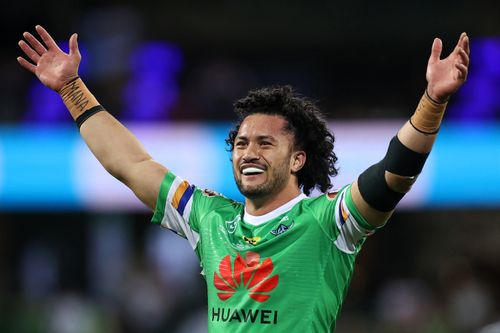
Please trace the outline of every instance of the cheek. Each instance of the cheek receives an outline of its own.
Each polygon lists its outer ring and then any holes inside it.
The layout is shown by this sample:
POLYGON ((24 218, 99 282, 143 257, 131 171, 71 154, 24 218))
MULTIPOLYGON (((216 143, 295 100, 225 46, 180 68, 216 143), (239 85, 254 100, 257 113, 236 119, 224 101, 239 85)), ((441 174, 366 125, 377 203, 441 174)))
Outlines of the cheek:
POLYGON ((265 157, 268 162, 276 166, 286 167, 290 166, 292 162, 291 159, 290 155, 288 151, 277 151, 273 153, 271 153, 265 157))
POLYGON ((233 166, 234 167, 235 167, 239 164, 240 154, 239 154, 235 151, 233 151, 231 158, 231 159, 233 166))

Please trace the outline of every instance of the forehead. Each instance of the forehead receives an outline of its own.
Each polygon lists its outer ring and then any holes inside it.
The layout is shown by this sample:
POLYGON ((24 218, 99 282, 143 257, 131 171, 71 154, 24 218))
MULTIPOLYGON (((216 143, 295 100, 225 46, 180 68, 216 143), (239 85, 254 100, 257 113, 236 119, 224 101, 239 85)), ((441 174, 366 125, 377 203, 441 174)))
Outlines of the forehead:
POLYGON ((282 136, 290 136, 291 134, 285 130, 285 126, 287 125, 287 121, 283 117, 278 115, 258 114, 254 114, 246 117, 242 122, 238 132, 238 137, 244 136, 250 138, 250 137, 269 136, 277 137, 282 136))

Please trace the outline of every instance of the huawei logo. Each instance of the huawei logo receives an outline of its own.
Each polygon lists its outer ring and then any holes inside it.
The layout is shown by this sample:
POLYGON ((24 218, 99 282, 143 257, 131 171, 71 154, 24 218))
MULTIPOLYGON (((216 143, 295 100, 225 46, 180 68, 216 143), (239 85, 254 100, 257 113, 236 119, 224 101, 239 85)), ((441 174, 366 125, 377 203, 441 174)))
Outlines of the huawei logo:
POLYGON ((248 296, 259 302, 266 302, 271 296, 267 294, 277 287, 279 275, 270 276, 274 268, 271 258, 267 258, 260 262, 260 254, 253 252, 247 252, 244 260, 238 252, 232 266, 230 256, 223 257, 219 265, 219 274, 214 271, 214 285, 220 292, 216 293, 220 299, 224 301, 235 295, 238 291, 248 293, 248 296))

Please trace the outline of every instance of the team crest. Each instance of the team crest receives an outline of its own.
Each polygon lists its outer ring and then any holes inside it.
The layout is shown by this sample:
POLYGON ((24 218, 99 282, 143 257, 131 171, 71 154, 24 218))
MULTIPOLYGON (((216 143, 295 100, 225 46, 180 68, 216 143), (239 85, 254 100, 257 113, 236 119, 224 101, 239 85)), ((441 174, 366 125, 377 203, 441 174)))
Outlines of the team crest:
POLYGON ((282 234, 290 229, 294 226, 294 221, 292 221, 292 223, 288 226, 284 225, 286 224, 280 223, 280 225, 275 229, 270 231, 271 234, 275 236, 281 235, 282 234))
POLYGON ((240 215, 237 215, 233 220, 229 221, 225 221, 225 225, 228 233, 231 234, 232 234, 235 232, 237 225, 240 221, 241 219, 240 215))

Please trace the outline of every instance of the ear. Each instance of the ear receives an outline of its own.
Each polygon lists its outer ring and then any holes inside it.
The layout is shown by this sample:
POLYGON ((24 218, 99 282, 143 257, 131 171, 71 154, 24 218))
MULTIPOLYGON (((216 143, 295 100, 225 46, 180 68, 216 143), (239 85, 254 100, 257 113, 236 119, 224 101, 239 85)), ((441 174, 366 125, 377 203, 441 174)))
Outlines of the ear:
POLYGON ((292 153, 291 162, 291 169, 292 173, 296 173, 302 169, 305 164, 306 160, 306 153, 303 151, 297 151, 292 153))

